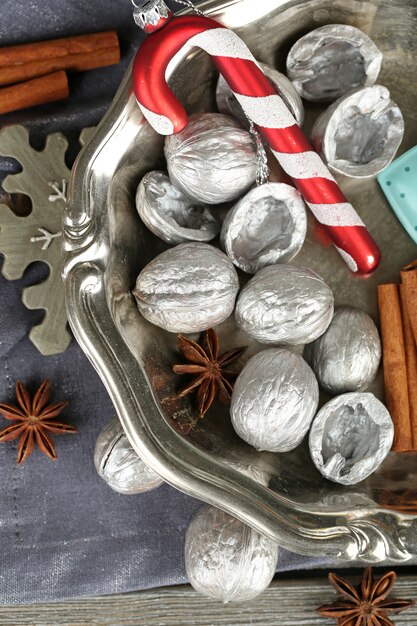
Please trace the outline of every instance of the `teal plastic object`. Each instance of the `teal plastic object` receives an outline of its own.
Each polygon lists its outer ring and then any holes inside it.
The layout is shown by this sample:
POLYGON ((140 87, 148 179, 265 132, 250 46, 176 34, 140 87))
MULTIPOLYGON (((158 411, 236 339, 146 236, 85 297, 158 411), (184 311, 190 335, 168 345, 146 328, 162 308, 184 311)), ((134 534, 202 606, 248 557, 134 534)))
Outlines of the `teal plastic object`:
POLYGON ((377 177, 378 182, 389 203, 403 226, 415 243, 417 244, 417 145, 395 161, 382 172, 377 177))

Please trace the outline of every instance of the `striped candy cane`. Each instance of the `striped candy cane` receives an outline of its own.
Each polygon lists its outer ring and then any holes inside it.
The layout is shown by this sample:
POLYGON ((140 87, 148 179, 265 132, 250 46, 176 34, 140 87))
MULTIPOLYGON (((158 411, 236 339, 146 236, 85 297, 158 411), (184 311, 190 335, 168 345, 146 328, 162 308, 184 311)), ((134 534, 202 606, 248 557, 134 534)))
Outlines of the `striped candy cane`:
POLYGON ((174 18, 163 28, 145 39, 138 52, 133 65, 133 88, 139 105, 145 117, 158 133, 168 135, 181 131, 188 123, 187 113, 167 85, 166 78, 167 69, 174 56, 185 48, 199 47, 211 56, 215 65, 228 83, 246 114, 265 138, 283 169, 291 178, 318 221, 324 226, 337 249, 352 271, 367 274, 374 272, 380 261, 380 252, 361 219, 343 194, 327 167, 311 146, 275 89, 264 74, 246 45, 235 33, 210 18, 192 15, 174 18))

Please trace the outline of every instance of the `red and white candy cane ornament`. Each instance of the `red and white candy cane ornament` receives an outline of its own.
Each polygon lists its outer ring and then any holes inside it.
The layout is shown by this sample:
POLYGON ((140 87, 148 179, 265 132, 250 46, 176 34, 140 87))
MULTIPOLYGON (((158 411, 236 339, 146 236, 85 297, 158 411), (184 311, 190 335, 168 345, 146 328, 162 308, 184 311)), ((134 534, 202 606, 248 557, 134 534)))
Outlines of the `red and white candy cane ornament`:
POLYGON ((380 252, 361 219, 343 194, 326 166, 307 140, 276 90, 262 71, 247 46, 235 33, 214 20, 200 15, 183 16, 174 18, 162 0, 150 0, 135 18, 150 35, 144 40, 135 58, 133 68, 133 89, 139 105, 146 119, 157 132, 164 135, 170 135, 181 131, 188 123, 187 113, 167 84, 166 74, 169 63, 183 48, 199 47, 208 53, 216 66, 228 83, 245 113, 265 138, 282 168, 293 181, 318 221, 324 226, 334 244, 352 272, 368 274, 376 270, 381 258, 380 252), (164 29, 157 30, 158 25, 164 29))

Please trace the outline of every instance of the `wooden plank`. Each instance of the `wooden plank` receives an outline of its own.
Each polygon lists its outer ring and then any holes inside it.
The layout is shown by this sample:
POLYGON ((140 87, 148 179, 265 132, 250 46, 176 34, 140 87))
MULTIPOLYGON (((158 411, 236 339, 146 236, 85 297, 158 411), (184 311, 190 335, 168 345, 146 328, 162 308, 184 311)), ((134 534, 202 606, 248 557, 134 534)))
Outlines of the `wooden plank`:
MULTIPOLYGON (((75 600, 63 603, 12 607, 0 607, 0 626, 176 626, 330 626, 336 623, 332 620, 325 620, 314 612, 319 605, 335 600, 335 596, 325 578, 296 580, 276 580, 265 593, 254 601, 247 603, 224 605, 201 596, 188 587, 178 587, 97 598, 75 600)), ((397 581, 394 596, 399 597, 417 599, 417 576, 403 576, 397 581)), ((397 626, 417 626, 417 608, 414 607, 394 620, 397 626)))

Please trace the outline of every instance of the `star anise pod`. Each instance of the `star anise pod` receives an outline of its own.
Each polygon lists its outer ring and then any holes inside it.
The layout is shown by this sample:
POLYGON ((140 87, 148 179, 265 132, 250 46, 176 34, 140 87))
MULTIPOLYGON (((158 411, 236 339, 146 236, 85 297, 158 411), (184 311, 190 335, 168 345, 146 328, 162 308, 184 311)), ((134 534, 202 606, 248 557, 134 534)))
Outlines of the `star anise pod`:
POLYGON ((325 605, 317 609, 322 617, 332 618, 337 621, 337 626, 396 626, 387 615, 400 613, 413 605, 415 601, 402 599, 388 598, 396 579, 396 574, 392 570, 374 581, 372 574, 372 567, 367 567, 364 572, 360 585, 356 589, 352 584, 333 573, 329 573, 329 581, 340 595, 344 598, 329 605, 325 605))
POLYGON ((228 369, 231 364, 240 357, 247 348, 246 346, 237 348, 220 354, 218 336, 212 328, 204 332, 202 345, 183 336, 178 334, 178 350, 188 363, 183 365, 173 365, 173 371, 178 374, 184 374, 193 375, 192 380, 179 392, 178 396, 183 397, 197 389, 197 406, 199 418, 204 417, 216 397, 224 404, 230 404, 233 384, 240 372, 228 369))
POLYGON ((20 382, 16 382, 16 394, 19 407, 0 403, 0 413, 5 419, 16 422, 0 432, 0 442, 6 442, 19 438, 17 462, 22 463, 30 456, 34 449, 36 443, 42 452, 54 461, 57 457, 54 443, 47 433, 51 432, 57 435, 77 432, 77 427, 53 421, 62 411, 68 402, 49 404, 51 384, 46 379, 39 388, 32 400, 24 385, 20 382))

